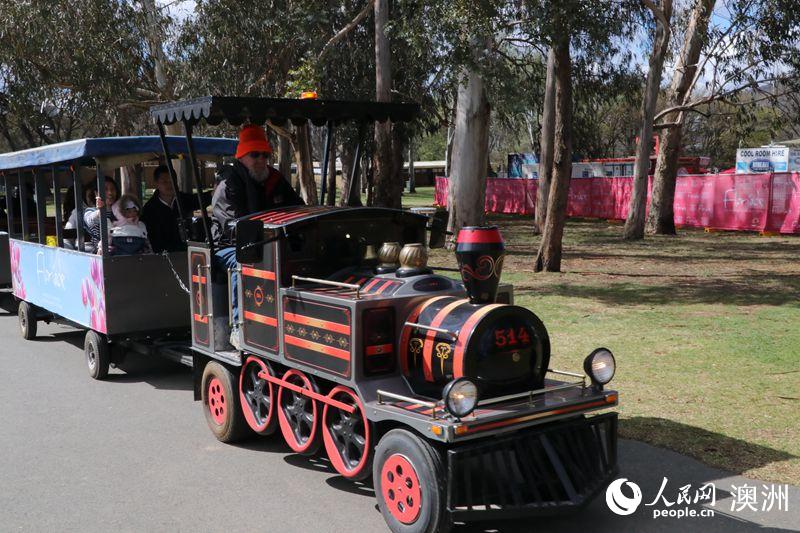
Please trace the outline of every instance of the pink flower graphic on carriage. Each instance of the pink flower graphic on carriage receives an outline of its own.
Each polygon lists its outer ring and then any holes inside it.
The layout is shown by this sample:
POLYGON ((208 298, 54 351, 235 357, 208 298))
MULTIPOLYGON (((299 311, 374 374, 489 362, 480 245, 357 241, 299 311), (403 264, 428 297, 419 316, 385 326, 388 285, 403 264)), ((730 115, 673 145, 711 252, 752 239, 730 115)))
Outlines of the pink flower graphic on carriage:
POLYGON ((12 277, 13 294, 18 298, 24 300, 26 296, 25 286, 22 277, 22 272, 20 264, 20 248, 17 243, 11 242, 10 245, 10 262, 12 277))
POLYGON ((84 307, 89 309, 89 325, 91 329, 104 333, 106 332, 106 315, 105 304, 104 283, 102 271, 102 265, 99 258, 92 258, 90 261, 90 275, 83 279, 81 285, 81 300, 84 307))

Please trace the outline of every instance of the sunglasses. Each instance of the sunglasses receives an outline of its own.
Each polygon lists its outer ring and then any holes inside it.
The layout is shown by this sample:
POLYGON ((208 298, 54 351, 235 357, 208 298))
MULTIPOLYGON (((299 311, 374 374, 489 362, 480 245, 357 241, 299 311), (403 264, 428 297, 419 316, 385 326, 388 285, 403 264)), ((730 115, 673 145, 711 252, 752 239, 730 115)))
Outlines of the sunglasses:
POLYGON ((251 152, 247 155, 253 159, 257 159, 261 158, 266 159, 270 156, 267 152, 251 152))

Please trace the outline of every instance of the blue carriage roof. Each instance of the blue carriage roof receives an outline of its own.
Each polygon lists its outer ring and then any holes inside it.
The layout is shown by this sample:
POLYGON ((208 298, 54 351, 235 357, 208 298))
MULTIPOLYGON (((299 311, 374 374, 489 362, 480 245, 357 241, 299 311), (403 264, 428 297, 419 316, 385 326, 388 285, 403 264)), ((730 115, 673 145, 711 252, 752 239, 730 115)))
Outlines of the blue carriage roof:
MULTIPOLYGON (((6 170, 44 166, 75 161, 89 160, 98 157, 122 156, 130 154, 163 153, 159 136, 127 137, 85 138, 18 151, 0 154, 0 170, 6 170)), ((195 151, 198 156, 227 156, 234 155, 238 141, 234 139, 203 137, 193 137, 195 151)), ((171 154, 188 154, 186 139, 178 136, 167 136, 167 142, 171 154)))

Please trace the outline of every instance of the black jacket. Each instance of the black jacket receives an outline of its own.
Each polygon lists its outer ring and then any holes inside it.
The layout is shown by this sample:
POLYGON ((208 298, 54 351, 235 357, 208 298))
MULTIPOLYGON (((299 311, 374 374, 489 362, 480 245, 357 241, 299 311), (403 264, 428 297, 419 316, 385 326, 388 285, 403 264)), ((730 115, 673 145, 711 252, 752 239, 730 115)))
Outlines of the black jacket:
MULTIPOLYGON (((182 192, 177 193, 170 207, 160 200, 160 193, 156 190, 153 196, 142 208, 141 219, 146 225, 148 236, 154 252, 159 254, 163 251, 180 251, 186 249, 186 245, 180 234, 178 222, 179 218, 178 201, 180 206, 185 219, 191 219, 193 211, 199 207, 196 195, 182 192)), ((209 194, 204 192, 204 203, 209 201, 209 194)))
POLYGON ((255 213, 275 208, 299 205, 304 205, 303 201, 290 184, 275 168, 269 167, 269 176, 263 183, 259 183, 250 177, 248 169, 237 160, 233 165, 224 167, 218 177, 219 184, 215 190, 212 201, 213 224, 212 231, 215 243, 226 242, 232 242, 229 223, 234 220, 255 213))

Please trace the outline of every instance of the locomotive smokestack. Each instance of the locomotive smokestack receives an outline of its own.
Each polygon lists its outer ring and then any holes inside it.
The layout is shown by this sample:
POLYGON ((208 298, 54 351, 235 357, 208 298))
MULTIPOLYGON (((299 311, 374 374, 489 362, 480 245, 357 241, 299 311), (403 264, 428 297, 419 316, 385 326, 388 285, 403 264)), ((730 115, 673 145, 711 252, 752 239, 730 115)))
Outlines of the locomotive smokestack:
POLYGON ((461 229, 458 235, 455 252, 461 275, 471 304, 480 304, 495 303, 503 263, 505 246, 501 235, 496 226, 468 226, 461 229))

